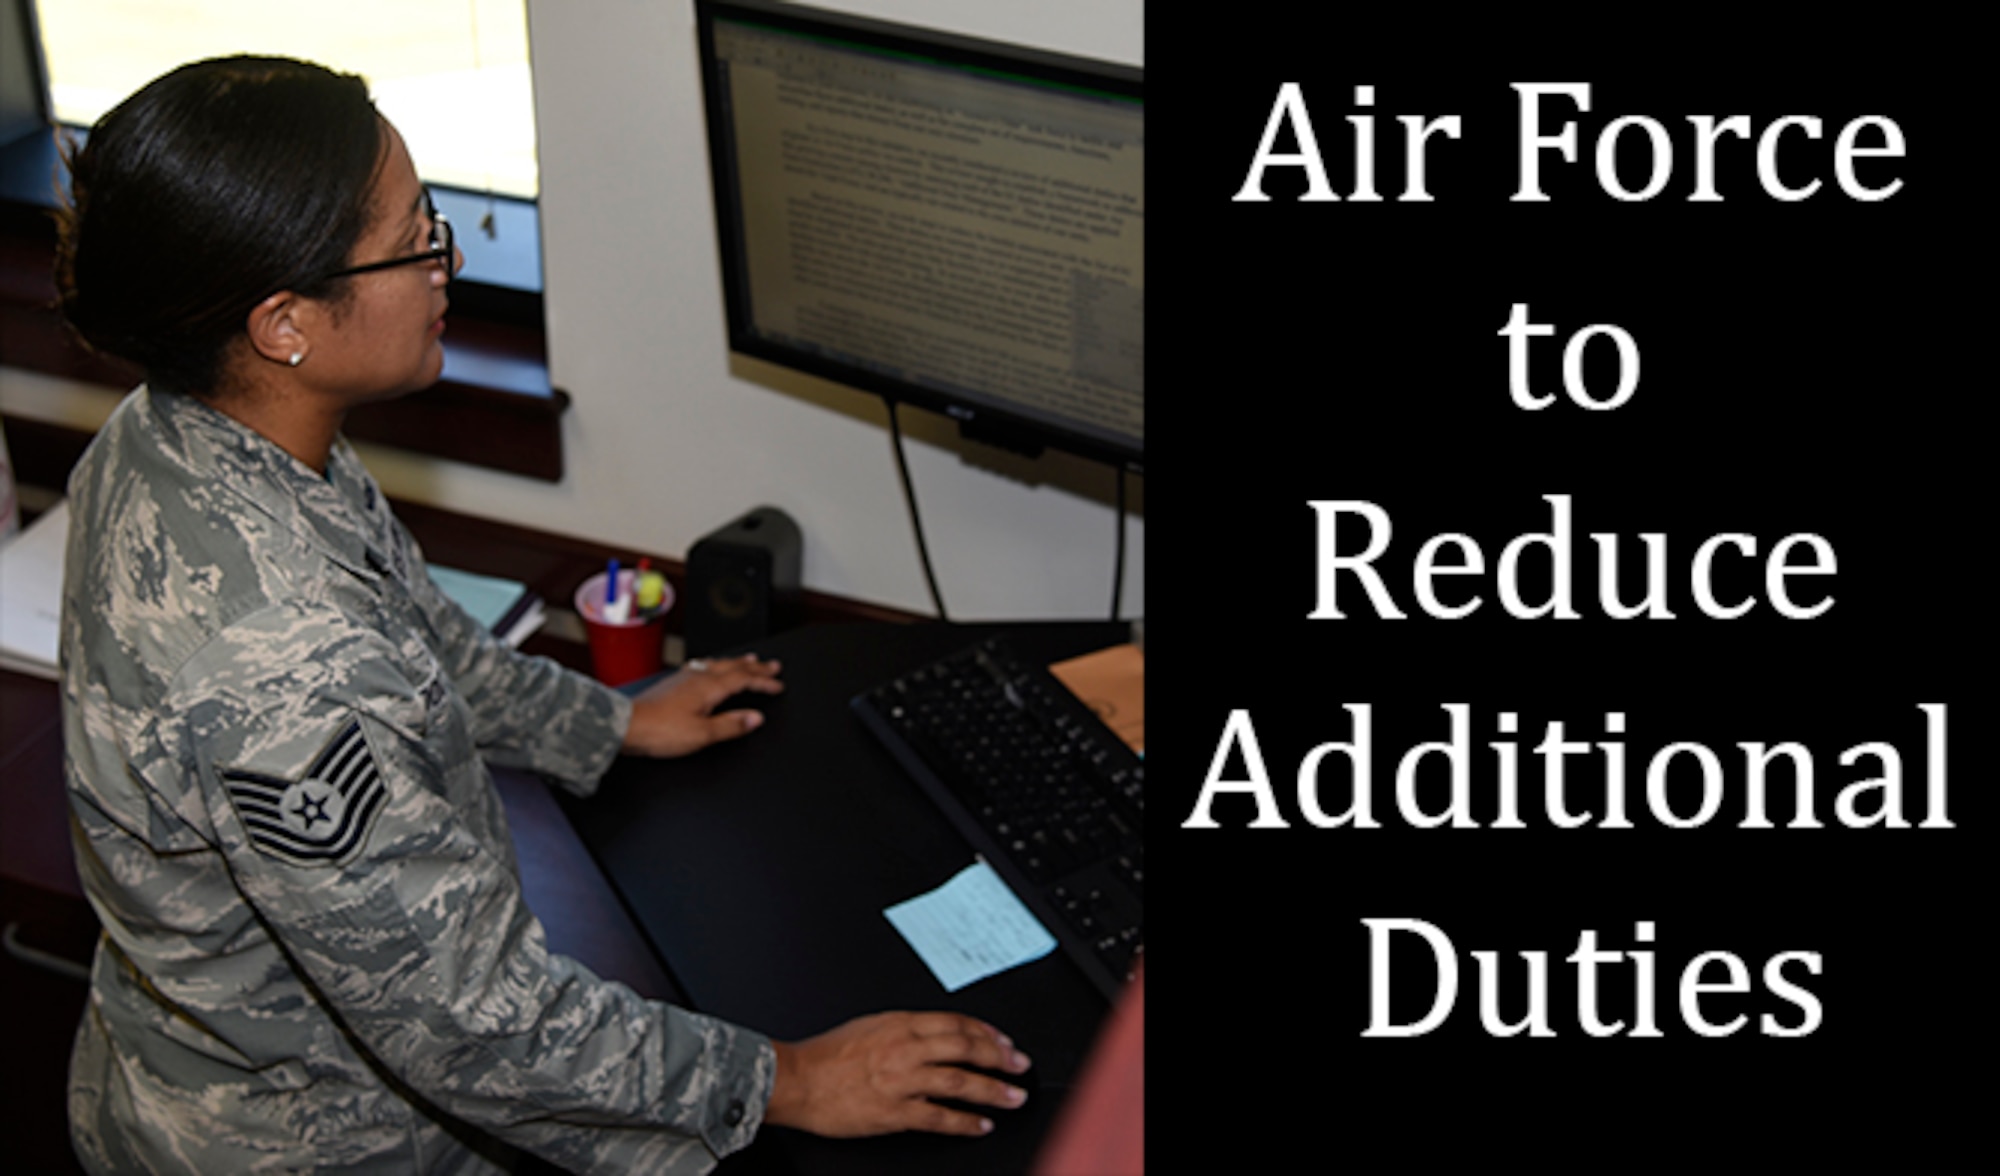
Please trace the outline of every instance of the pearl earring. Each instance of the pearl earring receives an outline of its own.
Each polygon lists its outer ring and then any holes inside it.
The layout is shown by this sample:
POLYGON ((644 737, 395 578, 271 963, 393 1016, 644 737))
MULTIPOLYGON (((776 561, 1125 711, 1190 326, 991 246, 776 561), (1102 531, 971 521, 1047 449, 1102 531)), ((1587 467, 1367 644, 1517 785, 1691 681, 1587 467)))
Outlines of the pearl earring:
POLYGON ((289 358, 289 365, 296 368, 303 360, 305 356, 302 351, 294 351, 289 358))

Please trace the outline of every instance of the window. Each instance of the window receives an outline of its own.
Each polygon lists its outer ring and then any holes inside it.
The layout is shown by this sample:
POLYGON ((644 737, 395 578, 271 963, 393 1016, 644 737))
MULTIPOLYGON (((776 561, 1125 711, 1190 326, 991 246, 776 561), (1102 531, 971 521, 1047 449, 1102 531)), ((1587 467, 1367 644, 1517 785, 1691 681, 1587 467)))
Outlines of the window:
POLYGON ((467 262, 452 290, 453 322, 442 380, 414 396, 357 409, 345 423, 348 436, 553 482, 564 476, 560 425, 569 397, 549 384, 543 329, 536 152, 525 0, 345 0, 324 4, 233 0, 0 0, 0 200, 0 335, 9 345, 1 364, 115 388, 128 387, 135 369, 77 349, 51 308, 54 234, 44 210, 54 200, 55 148, 43 118, 81 129, 149 80, 187 61, 242 52, 297 57, 366 77, 381 112, 398 126, 441 209, 452 217, 467 262))
POLYGON ((302 58, 365 77, 380 109, 401 131, 425 180, 442 188, 438 204, 461 226, 467 281, 525 290, 541 289, 533 200, 539 194, 525 0, 341 0, 336 4, 281 4, 263 0, 37 0, 37 17, 54 120, 86 127, 144 83, 185 62, 218 55, 254 53, 302 58))

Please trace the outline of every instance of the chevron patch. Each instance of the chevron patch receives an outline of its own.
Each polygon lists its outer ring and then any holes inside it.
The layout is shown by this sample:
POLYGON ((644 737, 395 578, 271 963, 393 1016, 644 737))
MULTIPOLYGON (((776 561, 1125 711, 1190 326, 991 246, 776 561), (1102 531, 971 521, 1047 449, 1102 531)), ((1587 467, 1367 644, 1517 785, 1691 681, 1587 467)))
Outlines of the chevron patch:
POLYGON ((297 783, 246 771, 223 771, 219 773, 254 846, 267 854, 302 865, 334 865, 348 859, 359 845, 387 797, 387 786, 377 768, 358 720, 350 720, 297 783))

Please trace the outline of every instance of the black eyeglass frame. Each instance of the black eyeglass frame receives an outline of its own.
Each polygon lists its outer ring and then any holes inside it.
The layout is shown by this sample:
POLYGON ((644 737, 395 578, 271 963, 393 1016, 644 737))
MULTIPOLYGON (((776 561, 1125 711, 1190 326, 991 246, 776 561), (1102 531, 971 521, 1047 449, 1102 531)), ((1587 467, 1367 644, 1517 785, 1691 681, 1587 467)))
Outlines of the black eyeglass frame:
POLYGON ((434 247, 427 251, 347 268, 324 275, 318 280, 325 281, 407 265, 439 260, 443 260, 448 286, 455 277, 455 235, 447 215, 437 209, 430 193, 425 191, 425 212, 432 225, 431 238, 434 247))

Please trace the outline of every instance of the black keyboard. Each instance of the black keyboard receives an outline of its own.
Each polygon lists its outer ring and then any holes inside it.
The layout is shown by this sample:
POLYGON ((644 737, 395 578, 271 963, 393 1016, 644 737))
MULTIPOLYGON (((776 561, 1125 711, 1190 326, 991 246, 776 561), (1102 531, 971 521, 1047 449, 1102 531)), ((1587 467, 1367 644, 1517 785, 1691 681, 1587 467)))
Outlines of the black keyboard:
POLYGON ((1142 943, 1144 762, 1047 670, 1016 657, 1003 639, 993 637, 853 698, 851 706, 1108 998, 1115 998, 1134 967, 1142 943))

